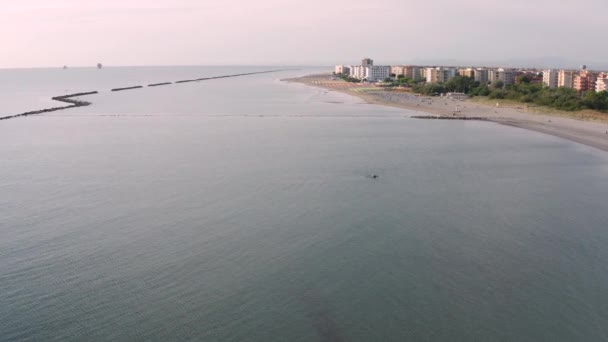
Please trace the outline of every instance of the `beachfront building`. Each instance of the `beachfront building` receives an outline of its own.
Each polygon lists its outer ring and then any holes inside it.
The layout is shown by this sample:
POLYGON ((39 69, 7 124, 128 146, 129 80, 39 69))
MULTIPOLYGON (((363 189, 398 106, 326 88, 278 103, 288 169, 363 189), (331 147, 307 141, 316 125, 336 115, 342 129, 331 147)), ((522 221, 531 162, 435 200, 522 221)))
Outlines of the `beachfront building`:
POLYGON ((352 66, 350 69, 349 77, 355 78, 361 80, 365 78, 365 67, 363 66, 352 66))
POLYGON ((350 74, 350 66, 342 65, 337 65, 335 68, 335 74, 339 74, 348 75, 350 74))
POLYGON ((596 87, 597 75, 590 71, 586 69, 586 65, 583 65, 578 75, 574 79, 574 87, 577 91, 582 92, 591 90, 595 90, 596 87))
POLYGON ((391 67, 387 66, 365 66, 361 65, 359 66, 353 66, 350 68, 350 72, 349 76, 361 80, 365 80, 369 82, 373 82, 382 81, 385 79, 390 77, 391 67))
POLYGON ((598 92, 604 91, 608 91, 608 73, 604 72, 603 72, 598 75, 596 82, 596 86, 595 91, 598 92))
POLYGON ((425 69, 417 66, 405 66, 404 69, 404 76, 407 78, 415 80, 420 80, 424 78, 425 76, 425 69))
POLYGON ((499 80, 503 81, 505 85, 513 84, 515 81, 515 71, 511 69, 499 68, 498 70, 498 74, 499 80))
POLYGON ((459 69, 458 71, 458 75, 464 77, 474 78, 475 74, 475 70, 472 68, 467 68, 465 69, 459 69))
POLYGON ((474 72, 474 80, 478 82, 482 85, 487 85, 488 83, 488 69, 482 68, 476 68, 474 72))
POLYGON ((368 81, 369 82, 373 82, 382 81, 385 79, 390 77, 391 69, 389 66, 366 66, 368 67, 364 67, 365 71, 365 75, 364 79, 368 81))
POLYGON ((558 87, 571 88, 575 87, 574 86, 574 80, 576 72, 575 71, 561 70, 560 70, 558 74, 558 87))
POLYGON ((425 77, 427 83, 443 83, 456 76, 457 70, 453 68, 433 67, 435 68, 426 68, 426 72, 425 77))
POLYGON ((364 58, 362 61, 361 65, 365 67, 369 66, 373 66, 373 60, 369 58, 364 58))
POLYGON ((501 68, 496 69, 488 69, 488 83, 494 83, 500 80, 505 85, 513 84, 515 80, 515 71, 511 69, 501 68))
POLYGON ((551 88, 557 88, 558 84, 558 80, 559 74, 558 76, 558 71, 553 69, 548 69, 543 71, 543 84, 548 87, 551 88))
POLYGON ((404 75, 404 71, 405 67, 403 66, 391 66, 391 70, 390 73, 395 75, 396 77, 400 75, 404 75))

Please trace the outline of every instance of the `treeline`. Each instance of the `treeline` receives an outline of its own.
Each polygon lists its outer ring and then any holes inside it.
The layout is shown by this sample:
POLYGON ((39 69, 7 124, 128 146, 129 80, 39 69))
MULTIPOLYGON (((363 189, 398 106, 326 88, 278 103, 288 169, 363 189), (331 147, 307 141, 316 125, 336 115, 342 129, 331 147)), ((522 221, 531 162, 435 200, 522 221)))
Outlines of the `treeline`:
POLYGON ((486 96, 490 99, 504 99, 545 106, 562 110, 571 111, 586 109, 590 109, 604 111, 608 111, 608 92, 604 91, 600 92, 588 91, 582 97, 575 89, 561 88, 552 89, 540 84, 536 84, 530 83, 530 80, 524 76, 519 78, 516 84, 504 85, 503 81, 498 81, 490 85, 481 84, 470 77, 457 76, 444 83, 422 84, 415 85, 411 88, 414 92, 426 95, 436 95, 449 92, 458 92, 467 94, 472 97, 475 96, 486 96))

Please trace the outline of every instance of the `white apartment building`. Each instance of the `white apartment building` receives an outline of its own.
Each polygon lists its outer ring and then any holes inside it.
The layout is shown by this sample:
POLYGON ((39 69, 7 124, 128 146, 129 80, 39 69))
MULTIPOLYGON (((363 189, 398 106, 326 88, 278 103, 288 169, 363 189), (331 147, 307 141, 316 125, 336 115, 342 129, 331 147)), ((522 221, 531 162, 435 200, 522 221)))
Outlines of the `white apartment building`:
POLYGON ((355 78, 362 80, 365 80, 369 82, 374 82, 381 81, 385 79, 390 77, 391 67, 387 66, 353 66, 350 68, 350 72, 349 76, 355 78))
POLYGON ((337 65, 335 68, 335 74, 340 74, 349 75, 350 73, 350 66, 342 65, 337 65))
POLYGON ((549 87, 550 88, 556 88, 558 87, 559 75, 558 71, 553 69, 546 69, 548 70, 543 70, 543 84, 549 87))
POLYGON ((558 87, 571 88, 573 88, 574 84, 574 79, 576 75, 576 72, 574 71, 560 70, 558 74, 558 87))
POLYGON ((350 71, 349 76, 361 80, 365 78, 365 67, 363 66, 352 66, 350 69, 350 71))
POLYGON ((434 67, 436 68, 427 68, 425 73, 426 83, 443 83, 456 76, 457 70, 453 68, 434 67))
POLYGON ((373 82, 382 81, 385 79, 390 77, 391 69, 389 66, 369 66, 365 67, 365 79, 369 82, 373 82))

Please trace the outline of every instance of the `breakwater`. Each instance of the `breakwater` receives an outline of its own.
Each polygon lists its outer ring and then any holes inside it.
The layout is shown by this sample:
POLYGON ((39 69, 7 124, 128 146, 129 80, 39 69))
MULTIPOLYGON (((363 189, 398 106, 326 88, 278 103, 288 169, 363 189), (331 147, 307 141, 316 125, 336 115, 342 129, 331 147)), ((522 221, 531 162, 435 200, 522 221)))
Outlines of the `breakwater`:
POLYGON ((75 97, 93 95, 99 93, 96 91, 91 92, 84 92, 72 94, 53 97, 52 100, 53 100, 70 104, 66 106, 61 106, 48 108, 39 110, 31 111, 10 116, 0 117, 0 120, 4 120, 46 113, 78 107, 81 107, 91 105, 91 102, 79 100, 80 99, 72 99, 75 97))
POLYGON ((477 117, 473 116, 469 117, 463 116, 411 116, 411 118, 420 119, 442 120, 468 120, 485 121, 489 121, 489 119, 485 117, 477 117))
POLYGON ((123 91, 127 90, 138 89, 143 88, 143 86, 131 86, 129 87, 124 87, 111 89, 112 92, 123 91))
MULTIPOLYGON (((72 94, 52 97, 53 100, 70 104, 66 106, 61 106, 26 112, 18 114, 0 117, 0 120, 14 119, 15 118, 41 114, 78 107, 87 106, 93 104, 90 102, 74 99, 75 97, 91 95, 100 93, 97 91, 92 91, 88 92, 83 92, 72 94)), ((153 87, 203 81, 217 79, 236 77, 251 75, 271 73, 284 71, 299 70, 297 69, 278 69, 276 70, 271 70, 255 72, 226 75, 193 79, 176 81, 177 82, 164 82, 149 84, 148 87, 153 87)), ((109 91, 113 92, 124 91, 145 88, 141 85, 134 86, 114 88, 109 91)))
POLYGON ((163 83, 159 83, 149 84, 148 87, 155 87, 169 85, 174 84, 171 82, 161 82, 163 83))

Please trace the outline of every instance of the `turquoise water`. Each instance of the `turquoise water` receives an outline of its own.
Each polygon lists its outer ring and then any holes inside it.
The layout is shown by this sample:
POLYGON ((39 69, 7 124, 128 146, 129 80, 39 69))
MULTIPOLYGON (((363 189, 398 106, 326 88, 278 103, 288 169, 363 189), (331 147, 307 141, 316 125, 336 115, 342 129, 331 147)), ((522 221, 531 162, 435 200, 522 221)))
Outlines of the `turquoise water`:
MULTIPOLYGON (((608 341, 608 156, 603 152, 551 136, 483 122, 442 122, 408 119, 409 111, 368 105, 350 96, 278 81, 306 70, 90 96, 93 106, 1 122, 0 134, 0 341, 455 341, 608 341)), ((197 68, 196 73, 224 72, 218 68, 197 68)))

